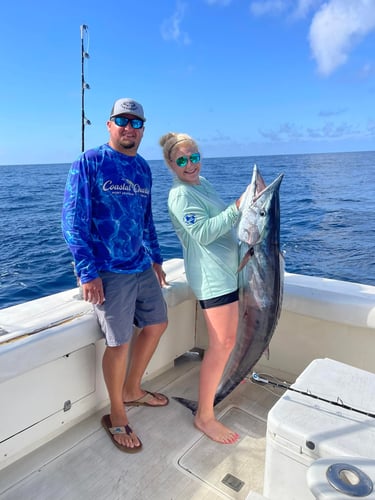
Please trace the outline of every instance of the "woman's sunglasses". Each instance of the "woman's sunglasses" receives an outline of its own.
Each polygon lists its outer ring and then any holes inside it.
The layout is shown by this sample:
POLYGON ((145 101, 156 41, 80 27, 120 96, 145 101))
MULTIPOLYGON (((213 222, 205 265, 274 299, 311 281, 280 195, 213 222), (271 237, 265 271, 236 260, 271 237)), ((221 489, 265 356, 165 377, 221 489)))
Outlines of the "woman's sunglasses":
POLYGON ((190 154, 190 157, 184 156, 178 157, 175 161, 178 167, 182 168, 186 166, 187 165, 189 160, 193 164, 199 163, 201 158, 199 152, 198 152, 190 154))

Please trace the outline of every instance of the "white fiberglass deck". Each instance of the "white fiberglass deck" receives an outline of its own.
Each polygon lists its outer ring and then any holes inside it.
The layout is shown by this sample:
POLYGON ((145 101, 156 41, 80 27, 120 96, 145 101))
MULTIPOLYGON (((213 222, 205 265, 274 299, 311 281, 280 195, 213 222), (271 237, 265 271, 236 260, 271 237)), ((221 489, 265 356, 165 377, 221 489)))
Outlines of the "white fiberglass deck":
POLYGON ((28 500, 137 499, 207 499, 226 498, 245 499, 251 490, 261 495, 263 487, 266 421, 268 411, 282 393, 278 390, 273 393, 249 381, 240 384, 217 408, 219 418, 235 429, 242 437, 235 445, 222 445, 211 441, 193 426, 193 416, 190 411, 174 400, 173 395, 195 399, 197 394, 200 359, 196 353, 179 358, 173 368, 146 384, 147 388, 164 392, 172 399, 166 408, 129 408, 129 421, 143 441, 143 451, 134 455, 123 453, 114 446, 100 424, 100 417, 106 410, 92 416, 58 438, 0 472, 0 500, 28 500))

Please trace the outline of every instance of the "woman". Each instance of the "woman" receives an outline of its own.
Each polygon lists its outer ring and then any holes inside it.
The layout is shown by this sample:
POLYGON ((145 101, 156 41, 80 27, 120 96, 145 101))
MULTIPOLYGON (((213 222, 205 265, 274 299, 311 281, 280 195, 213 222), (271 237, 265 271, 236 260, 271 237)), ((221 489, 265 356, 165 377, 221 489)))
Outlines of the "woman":
POLYGON ((239 208, 240 199, 226 207, 210 183, 200 175, 201 166, 200 155, 196 142, 189 135, 180 133, 169 133, 161 137, 160 141, 163 151, 165 162, 174 174, 174 182, 168 197, 168 209, 175 230, 182 244, 187 279, 202 308, 208 331, 209 345, 202 362, 200 375, 198 407, 194 422, 195 426, 213 440, 222 443, 229 444, 238 441, 239 435, 224 425, 215 418, 214 409, 215 394, 229 356, 235 344, 238 321, 238 284, 237 279, 238 257, 238 248, 233 229, 239 218, 239 208))

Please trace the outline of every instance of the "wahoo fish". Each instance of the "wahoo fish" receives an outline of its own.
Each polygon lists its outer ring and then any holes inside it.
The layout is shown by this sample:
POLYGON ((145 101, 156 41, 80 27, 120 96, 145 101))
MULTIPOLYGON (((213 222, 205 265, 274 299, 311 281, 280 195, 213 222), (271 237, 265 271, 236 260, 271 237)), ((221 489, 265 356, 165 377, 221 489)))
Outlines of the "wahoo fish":
POLYGON ((266 185, 256 165, 255 164, 251 182, 241 200, 240 208, 241 218, 238 227, 239 253, 239 323, 237 333, 236 343, 228 361, 215 397, 215 405, 227 396, 247 375, 263 354, 267 350, 278 321, 281 311, 283 293, 284 273, 284 259, 280 250, 280 213, 279 190, 283 175, 279 175, 270 185, 266 185))
MULTIPOLYGON (((239 322, 235 346, 228 361, 215 396, 215 405, 224 399, 248 374, 263 354, 267 350, 278 321, 281 311, 283 293, 284 271, 284 259, 280 251, 280 213, 279 190, 283 175, 279 175, 270 185, 266 185, 256 165, 254 165, 252 178, 241 200, 240 208, 241 216, 237 230, 237 234, 239 245, 239 266, 238 270, 239 286, 239 322)), ((182 398, 175 399, 188 408, 195 414, 197 409, 197 402, 182 398)))

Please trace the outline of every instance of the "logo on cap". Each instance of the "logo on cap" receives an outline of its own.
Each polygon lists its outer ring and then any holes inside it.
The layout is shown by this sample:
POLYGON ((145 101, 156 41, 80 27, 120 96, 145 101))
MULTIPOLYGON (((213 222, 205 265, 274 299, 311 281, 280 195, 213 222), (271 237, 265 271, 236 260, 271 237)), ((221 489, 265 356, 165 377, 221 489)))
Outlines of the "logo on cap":
POLYGON ((138 108, 137 104, 130 102, 123 102, 122 104, 121 102, 121 107, 126 110, 132 111, 136 111, 138 108))

